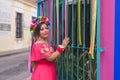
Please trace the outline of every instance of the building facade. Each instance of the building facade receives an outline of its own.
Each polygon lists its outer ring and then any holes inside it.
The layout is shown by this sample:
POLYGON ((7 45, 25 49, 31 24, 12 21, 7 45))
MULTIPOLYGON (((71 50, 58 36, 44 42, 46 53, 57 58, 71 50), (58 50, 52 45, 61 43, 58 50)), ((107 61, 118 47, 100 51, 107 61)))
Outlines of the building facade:
POLYGON ((0 3, 0 18, 1 16, 0 21, 0 51, 5 51, 17 49, 28 48, 30 47, 31 39, 31 35, 29 31, 29 24, 33 21, 31 20, 37 16, 37 7, 36 2, 35 2, 31 0, 1 0, 0 3))

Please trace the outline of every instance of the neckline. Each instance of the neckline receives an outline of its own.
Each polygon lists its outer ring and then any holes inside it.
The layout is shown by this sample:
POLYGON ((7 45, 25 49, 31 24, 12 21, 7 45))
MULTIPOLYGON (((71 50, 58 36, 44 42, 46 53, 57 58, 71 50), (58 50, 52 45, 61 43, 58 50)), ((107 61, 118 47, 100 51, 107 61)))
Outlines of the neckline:
POLYGON ((33 44, 47 44, 48 46, 48 43, 44 42, 38 42, 33 44))

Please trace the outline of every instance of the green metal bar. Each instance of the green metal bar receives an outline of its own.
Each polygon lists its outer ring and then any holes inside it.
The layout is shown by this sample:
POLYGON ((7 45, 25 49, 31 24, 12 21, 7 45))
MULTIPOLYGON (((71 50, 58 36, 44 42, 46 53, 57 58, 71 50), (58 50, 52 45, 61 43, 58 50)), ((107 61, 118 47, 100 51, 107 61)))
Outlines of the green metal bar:
MULTIPOLYGON (((74 45, 74 0, 72 0, 72 46, 74 45)), ((71 80, 73 80, 73 75, 74 71, 73 73, 74 69, 74 52, 72 47, 72 70, 70 71, 72 71, 71 74, 71 80)))
MULTIPOLYGON (((62 0, 62 41, 64 38, 64 0, 62 0)), ((64 54, 62 54, 62 80, 64 80, 64 54)))
POLYGON ((97 78, 96 80, 100 80, 100 50, 101 52, 100 43, 100 0, 97 0, 97 41, 96 39, 97 47, 97 76, 96 74, 97 78))
MULTIPOLYGON (((83 30, 83 53, 85 50, 85 45, 86 47, 85 42, 86 38, 85 40, 85 34, 86 30, 85 32, 86 28, 86 0, 84 0, 84 17, 83 30)), ((86 59, 85 61, 86 55, 84 55, 83 58, 83 80, 86 80, 86 76, 85 78, 86 72, 85 74, 86 66, 84 65, 86 61, 86 59)))

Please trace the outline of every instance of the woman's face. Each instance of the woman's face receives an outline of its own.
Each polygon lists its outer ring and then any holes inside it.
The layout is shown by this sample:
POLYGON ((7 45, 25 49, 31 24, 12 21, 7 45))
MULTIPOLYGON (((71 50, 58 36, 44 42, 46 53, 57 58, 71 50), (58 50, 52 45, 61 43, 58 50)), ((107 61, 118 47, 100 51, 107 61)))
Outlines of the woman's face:
POLYGON ((45 24, 43 24, 40 29, 40 37, 44 39, 48 37, 49 31, 49 29, 47 25, 45 24))

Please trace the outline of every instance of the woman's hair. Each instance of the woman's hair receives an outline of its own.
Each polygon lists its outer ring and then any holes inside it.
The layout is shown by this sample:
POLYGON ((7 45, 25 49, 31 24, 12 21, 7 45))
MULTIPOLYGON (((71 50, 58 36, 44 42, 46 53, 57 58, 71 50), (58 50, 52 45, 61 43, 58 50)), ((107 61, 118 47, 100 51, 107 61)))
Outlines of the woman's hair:
POLYGON ((33 35, 33 38, 35 42, 39 39, 40 35, 40 30, 42 25, 44 24, 48 25, 44 22, 41 22, 37 24, 33 35))

